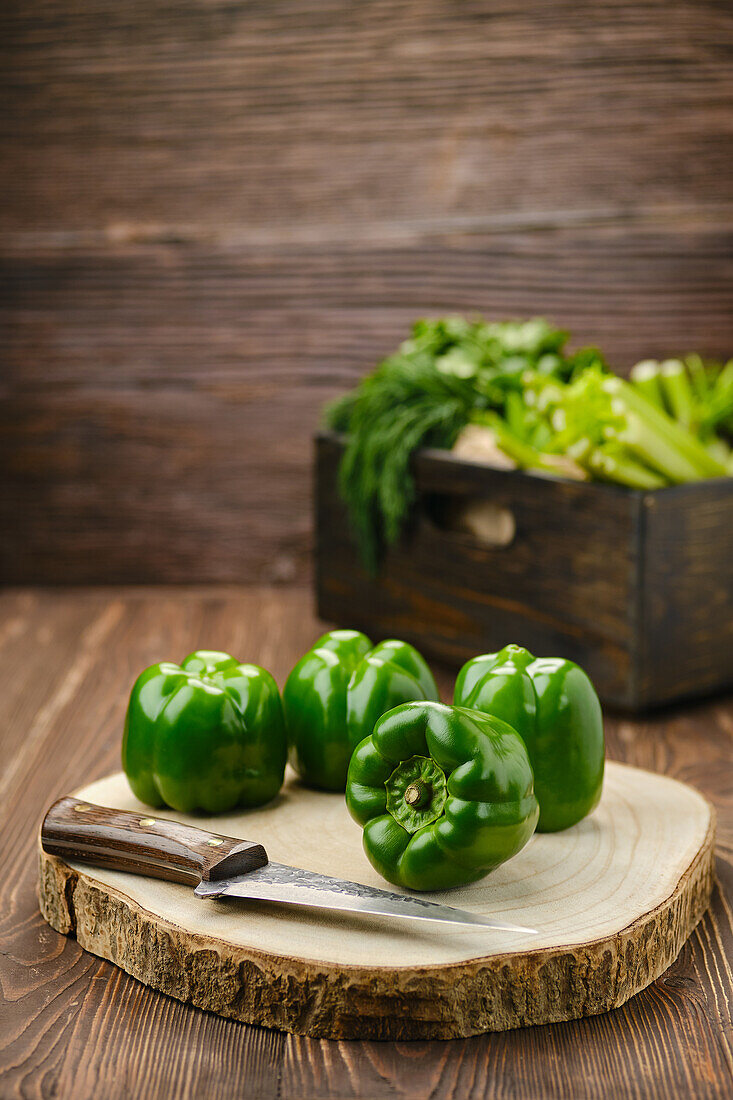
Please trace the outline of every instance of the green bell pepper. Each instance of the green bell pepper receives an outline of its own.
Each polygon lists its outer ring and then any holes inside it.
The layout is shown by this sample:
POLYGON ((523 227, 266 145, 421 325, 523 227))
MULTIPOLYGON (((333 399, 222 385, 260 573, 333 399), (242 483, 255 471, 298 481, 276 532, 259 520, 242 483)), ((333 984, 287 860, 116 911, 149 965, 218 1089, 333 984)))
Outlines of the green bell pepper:
POLYGON ((363 846, 369 861, 384 878, 400 887, 416 890, 443 890, 475 881, 520 851, 534 833, 539 814, 527 749, 515 730, 501 720, 472 711, 431 702, 417 702, 399 706, 381 717, 370 736, 364 739, 353 754, 347 775, 346 802, 352 816, 363 828, 363 846))
POLYGON ((195 651, 179 665, 167 662, 152 665, 139 676, 133 687, 126 716, 121 758, 131 789, 139 800, 151 806, 168 806, 183 813, 199 810, 209 813, 225 812, 238 807, 253 807, 269 801, 278 793, 283 781, 287 747, 281 698, 275 681, 267 671, 253 664, 242 664, 224 652, 195 651))
POLYGON ((534 658, 527 650, 515 645, 508 645, 498 653, 478 656, 462 667, 455 686, 454 703, 504 719, 516 729, 526 744, 535 777, 535 790, 540 807, 539 832, 555 832, 573 825, 592 811, 600 800, 604 770, 605 747, 601 707, 592 683, 584 671, 571 661, 552 658, 534 658))
POLYGON ((378 717, 399 704, 415 700, 438 700, 438 693, 432 674, 421 655, 409 644, 396 640, 385 641, 376 646, 362 633, 352 630, 334 630, 322 636, 293 668, 284 687, 283 696, 291 765, 305 783, 316 788, 337 791, 344 791, 349 760, 356 745, 371 732, 378 717))

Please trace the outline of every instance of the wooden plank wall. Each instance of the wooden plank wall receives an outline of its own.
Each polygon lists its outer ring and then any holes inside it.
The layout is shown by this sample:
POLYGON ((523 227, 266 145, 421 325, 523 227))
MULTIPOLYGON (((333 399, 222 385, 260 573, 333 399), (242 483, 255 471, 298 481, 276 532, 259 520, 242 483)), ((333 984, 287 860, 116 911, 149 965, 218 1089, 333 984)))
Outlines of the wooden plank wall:
POLYGON ((733 351, 733 65, 733 8, 727 0, 607 0, 602 5, 574 0, 258 0, 36 0, 6 0, 0 9, 0 184, 0 310, 0 568, 5 582, 287 581, 307 574, 310 539, 310 438, 320 407, 394 345, 415 315, 469 309, 499 317, 539 312, 572 329, 579 342, 599 342, 621 369, 639 357, 695 349, 718 355, 733 351))

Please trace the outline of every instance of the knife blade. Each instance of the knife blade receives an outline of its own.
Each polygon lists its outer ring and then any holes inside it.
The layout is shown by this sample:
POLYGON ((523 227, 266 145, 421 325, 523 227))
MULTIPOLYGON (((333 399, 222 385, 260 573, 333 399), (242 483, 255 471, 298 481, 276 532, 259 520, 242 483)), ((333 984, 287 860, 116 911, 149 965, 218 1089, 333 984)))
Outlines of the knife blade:
POLYGON ((54 803, 46 814, 40 831, 44 851, 80 862, 193 885, 195 896, 204 899, 234 897, 350 913, 418 920, 536 935, 537 930, 408 895, 400 894, 269 861, 263 845, 217 834, 161 817, 102 807, 69 796, 54 803))
POLYGON ((477 926, 506 931, 536 934, 536 930, 519 925, 500 921, 456 908, 408 895, 404 895, 272 862, 247 874, 216 882, 201 882, 193 891, 199 898, 218 898, 228 896, 277 902, 292 905, 382 916, 422 920, 465 926, 477 926))

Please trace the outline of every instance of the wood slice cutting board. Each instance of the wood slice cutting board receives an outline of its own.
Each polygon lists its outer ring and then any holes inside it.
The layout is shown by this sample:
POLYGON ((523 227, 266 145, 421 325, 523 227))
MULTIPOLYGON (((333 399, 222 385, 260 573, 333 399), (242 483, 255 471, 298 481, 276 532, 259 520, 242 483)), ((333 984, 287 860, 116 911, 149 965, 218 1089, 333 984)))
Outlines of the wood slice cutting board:
MULTIPOLYGON (((83 948, 113 962, 152 987, 224 1016, 316 1037, 401 1039, 450 1038, 590 1015, 618 1007, 667 969, 708 905, 713 875, 714 811, 697 791, 672 779, 609 762, 601 804, 590 817, 564 833, 536 835, 519 855, 479 883, 451 892, 423 896, 539 929, 539 935, 418 926, 409 922, 300 910, 237 899, 201 901, 186 886, 69 863, 40 851, 40 906, 45 919, 58 931, 75 935, 83 948)), ((261 809, 213 819, 155 812, 244 839, 263 842, 272 860, 385 888, 361 851, 361 830, 350 819, 341 796, 305 790, 290 774, 278 799, 261 809)), ((80 798, 107 806, 149 813, 131 794, 122 773, 77 791, 80 798)))

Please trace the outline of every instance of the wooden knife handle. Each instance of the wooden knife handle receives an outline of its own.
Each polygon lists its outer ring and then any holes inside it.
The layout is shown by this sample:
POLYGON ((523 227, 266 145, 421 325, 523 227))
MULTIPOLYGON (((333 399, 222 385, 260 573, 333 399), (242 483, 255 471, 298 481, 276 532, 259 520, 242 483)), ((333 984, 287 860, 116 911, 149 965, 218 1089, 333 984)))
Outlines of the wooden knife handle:
POLYGON ((196 885, 203 879, 215 881, 250 872, 267 864, 268 857, 262 845, 208 832, 149 813, 130 812, 102 807, 70 797, 64 797, 55 802, 47 812, 41 827, 42 846, 48 853, 81 862, 161 879, 196 885))

